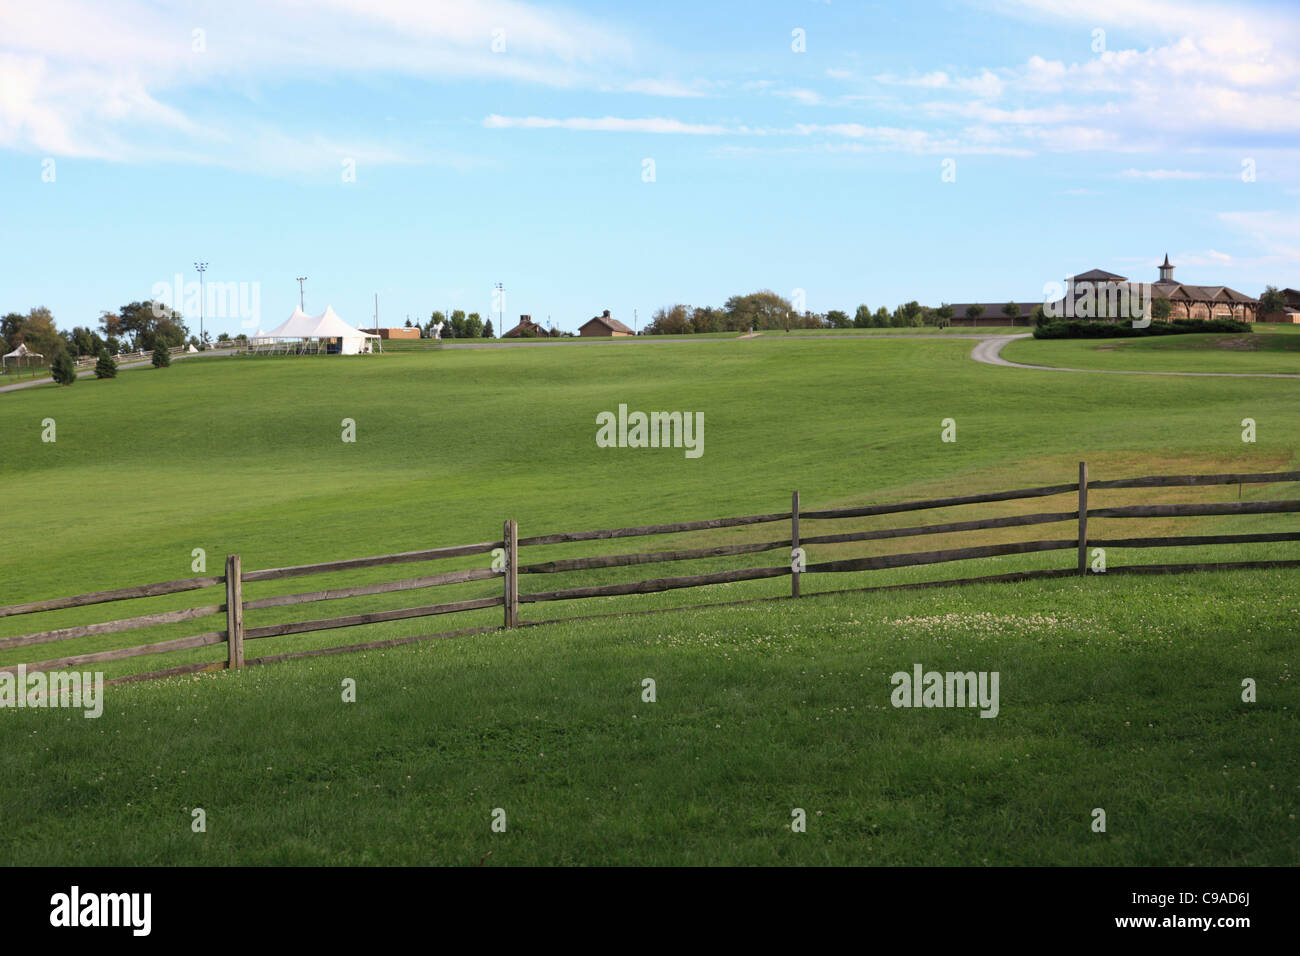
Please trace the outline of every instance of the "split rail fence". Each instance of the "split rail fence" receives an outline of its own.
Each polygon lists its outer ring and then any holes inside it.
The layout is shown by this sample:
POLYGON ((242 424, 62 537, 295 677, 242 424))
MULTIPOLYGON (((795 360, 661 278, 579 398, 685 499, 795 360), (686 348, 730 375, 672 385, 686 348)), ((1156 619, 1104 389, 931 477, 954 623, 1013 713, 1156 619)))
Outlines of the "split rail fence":
MULTIPOLYGON (((642 594, 790 576, 790 597, 799 598, 804 576, 864 572, 1039 552, 1076 551, 1078 559, 1069 566, 939 581, 885 585, 904 588, 1088 574, 1090 548, 1157 548, 1300 541, 1300 530, 1241 533, 1105 538, 1089 537, 1089 519, 1143 519, 1300 513, 1300 500, 1246 500, 1090 507, 1089 494, 1105 490, 1298 482, 1300 471, 1248 474, 1154 476, 1090 482, 1086 463, 1080 463, 1077 482, 1018 490, 825 510, 800 511, 798 491, 793 493, 790 511, 658 525, 558 533, 519 538, 516 520, 505 521, 501 540, 385 555, 258 570, 243 570, 238 553, 227 556, 223 573, 0 607, 1 618, 224 587, 224 599, 218 603, 0 638, 0 652, 152 626, 224 616, 225 627, 185 637, 0 667, 0 672, 53 670, 225 644, 227 660, 196 663, 116 679, 130 680, 215 670, 304 656, 383 647, 436 638, 499 630, 496 625, 244 659, 247 641, 502 607, 505 629, 543 622, 520 620, 520 605, 642 594), (504 582, 499 595, 247 628, 243 620, 247 611, 442 587, 495 578, 504 582), (520 549, 744 527, 779 524, 787 528, 776 540, 725 544, 710 547, 598 555, 520 564, 520 549), (809 547, 1069 522, 1074 532, 1067 537, 808 562, 809 547), (1074 496, 1074 509, 931 524, 806 535, 801 523, 859 519, 960 506, 1061 496, 1074 496), (781 564, 586 586, 520 592, 520 577, 783 552, 781 564), (492 555, 490 565, 385 582, 245 599, 244 584, 478 555, 492 555)), ((1235 568, 1300 567, 1300 558, 1189 564, 1152 564, 1109 567, 1108 573, 1158 573, 1235 568)))

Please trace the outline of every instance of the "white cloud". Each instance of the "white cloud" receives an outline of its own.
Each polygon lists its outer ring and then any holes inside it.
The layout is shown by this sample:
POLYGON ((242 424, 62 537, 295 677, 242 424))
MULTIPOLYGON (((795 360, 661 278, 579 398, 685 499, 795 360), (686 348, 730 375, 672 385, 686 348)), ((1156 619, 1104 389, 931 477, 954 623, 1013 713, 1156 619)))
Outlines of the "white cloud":
POLYGON ((1176 169, 1147 169, 1127 168, 1116 175, 1120 178, 1153 181, 1182 180, 1184 181, 1223 178, 1232 178, 1233 174, 1207 172, 1207 171, 1176 169))
POLYGON ((773 91, 773 94, 780 97, 792 99, 804 105, 816 105, 822 102, 821 95, 812 90, 801 88, 791 88, 787 89, 777 89, 773 91))
MULTIPOLYGON (((143 0, 122 0, 109 8, 92 0, 43 0, 39 3, 0 3, 0 147, 56 155, 131 161, 143 155, 239 165, 255 153, 266 155, 272 171, 281 166, 293 171, 298 160, 277 155, 250 138, 258 131, 274 138, 267 126, 233 120, 228 112, 203 116, 203 105, 215 96, 193 97, 192 92, 256 96, 259 85, 290 81, 327 82, 346 75, 386 74, 488 78, 566 87, 603 85, 606 65, 631 58, 632 42, 590 19, 513 0, 323 0, 309 8, 294 0, 231 0, 205 9, 170 8, 143 0), (507 53, 493 53, 494 31, 502 31, 507 53), (215 145, 238 141, 239 150, 214 152, 215 145), (195 30, 202 30, 200 49, 196 49, 195 30)), ((348 151, 376 158, 401 154, 383 145, 358 143, 348 151)), ((648 79, 640 89, 660 95, 685 95, 686 88, 648 79)), ((289 140, 311 136, 281 131, 289 140)))
POLYGON ((1218 214, 1220 221, 1246 235, 1267 253, 1278 258, 1293 269, 1300 264, 1300 217, 1293 212, 1284 213, 1276 211, 1229 211, 1218 214))
POLYGON ((569 118, 552 118, 536 116, 520 117, 510 117, 493 114, 484 119, 483 126, 494 129, 518 128, 527 129, 560 129, 578 131, 651 133, 656 134, 717 135, 747 132, 744 126, 732 129, 720 125, 706 124, 690 124, 666 117, 624 118, 608 116, 596 118, 573 117, 569 118))

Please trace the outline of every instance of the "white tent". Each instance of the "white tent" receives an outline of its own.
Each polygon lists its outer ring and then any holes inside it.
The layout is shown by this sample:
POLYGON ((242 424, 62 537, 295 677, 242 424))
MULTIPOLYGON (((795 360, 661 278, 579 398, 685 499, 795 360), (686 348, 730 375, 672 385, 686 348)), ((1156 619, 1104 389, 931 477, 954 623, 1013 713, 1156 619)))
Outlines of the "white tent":
POLYGON ((289 319, 269 332, 263 333, 261 337, 269 339, 323 340, 339 339, 341 354, 358 354, 371 352, 370 340, 380 338, 380 336, 354 328, 339 317, 330 306, 319 316, 309 316, 300 309, 296 309, 289 319))
POLYGON ((42 359, 44 356, 27 348, 26 343, 20 343, 14 350, 3 355, 3 361, 7 362, 12 359, 17 360, 20 365, 23 359, 34 360, 42 359))
POLYGON ((186 351, 189 353, 198 353, 196 347, 191 343, 188 347, 186 351))

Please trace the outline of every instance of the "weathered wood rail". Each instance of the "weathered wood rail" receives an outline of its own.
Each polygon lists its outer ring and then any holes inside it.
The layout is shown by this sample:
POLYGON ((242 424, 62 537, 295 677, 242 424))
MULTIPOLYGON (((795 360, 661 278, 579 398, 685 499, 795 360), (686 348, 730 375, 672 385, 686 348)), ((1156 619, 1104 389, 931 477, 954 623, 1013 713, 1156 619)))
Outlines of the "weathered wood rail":
MULTIPOLYGON (((228 555, 223 574, 167 581, 0 607, 0 619, 223 587, 223 601, 0 638, 0 652, 224 615, 225 628, 181 637, 0 667, 0 672, 53 670, 226 644, 226 659, 183 665, 122 678, 128 680, 216 670, 299 657, 381 647, 499 629, 478 627, 245 659, 245 642, 312 632, 502 608, 505 629, 542 622, 520 620, 519 606, 642 594, 791 576, 790 598, 801 597, 801 579, 807 575, 865 572, 1060 550, 1078 551, 1074 567, 1021 571, 961 579, 885 585, 887 589, 1088 574, 1087 550, 1300 542, 1300 529, 1243 533, 1089 538, 1089 519, 1144 519, 1300 513, 1300 499, 1247 500, 1089 507, 1090 491, 1300 482, 1300 472, 1154 476, 1089 482, 1087 463, 1080 463, 1078 482, 1016 490, 801 512, 798 492, 793 493, 789 512, 519 537, 516 521, 506 520, 500 540, 383 555, 245 571, 239 554, 228 555), (498 595, 298 621, 245 627, 244 612, 464 584, 498 578, 504 583, 498 595), (763 541, 546 560, 520 564, 519 549, 788 523, 789 535, 763 541), (806 562, 808 547, 922 536, 947 535, 1077 521, 1074 536, 806 562), (1075 509, 812 535, 801 532, 801 522, 837 521, 1070 494, 1076 497, 1075 509), (781 564, 520 592, 519 575, 558 574, 779 552, 785 553, 781 564), (458 569, 404 579, 244 599, 244 584, 490 554, 491 566, 458 569)), ((1157 573, 1233 568, 1300 567, 1300 558, 1222 562, 1130 565, 1108 568, 1108 573, 1157 573)))

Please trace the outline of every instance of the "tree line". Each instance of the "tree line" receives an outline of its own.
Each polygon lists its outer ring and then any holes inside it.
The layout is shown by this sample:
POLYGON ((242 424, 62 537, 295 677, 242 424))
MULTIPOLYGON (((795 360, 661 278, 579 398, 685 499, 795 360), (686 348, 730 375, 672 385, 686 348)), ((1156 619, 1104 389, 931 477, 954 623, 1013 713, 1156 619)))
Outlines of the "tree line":
POLYGON ((69 330, 59 330, 50 309, 43 306, 33 308, 26 314, 11 312, 0 317, 0 353, 9 352, 24 343, 30 351, 40 353, 50 365, 64 352, 73 359, 88 356, 97 356, 102 352, 116 354, 126 351, 151 351, 193 344, 199 349, 207 345, 191 334, 181 314, 158 303, 136 301, 123 306, 115 312, 103 311, 96 326, 75 326, 69 330))
POLYGON ((750 294, 733 296, 720 308, 677 304, 656 310, 644 334, 699 334, 713 332, 741 332, 771 330, 949 326, 954 314, 953 307, 945 304, 937 308, 923 307, 915 299, 890 310, 882 306, 873 311, 865 304, 859 305, 852 316, 842 310, 830 310, 824 313, 797 310, 790 300, 770 290, 761 290, 750 294))

